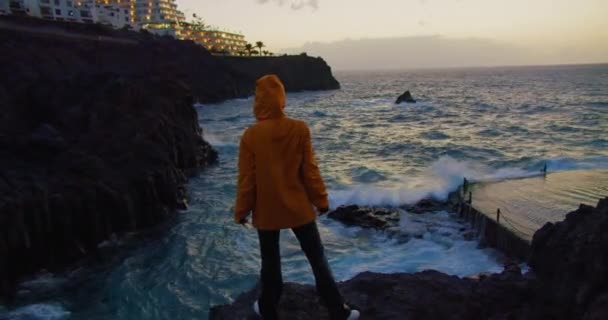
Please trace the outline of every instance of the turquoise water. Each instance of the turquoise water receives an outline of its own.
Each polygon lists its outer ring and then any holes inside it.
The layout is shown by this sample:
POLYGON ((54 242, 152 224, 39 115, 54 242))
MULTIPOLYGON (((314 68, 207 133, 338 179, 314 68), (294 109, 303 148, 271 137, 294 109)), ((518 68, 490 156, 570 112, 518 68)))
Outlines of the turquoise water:
MULTIPOLYGON (((343 90, 289 94, 287 112, 290 116, 306 120, 311 129, 320 167, 329 189, 332 206, 354 203, 384 206, 396 206, 428 197, 443 198, 466 177, 481 180, 528 176, 539 171, 546 162, 553 171, 608 167, 608 66, 506 68, 364 73, 336 73, 343 90), (419 103, 397 106, 392 103, 404 90, 410 90, 419 103)), ((0 314, 1 319, 206 319, 210 305, 227 303, 255 284, 259 266, 256 231, 232 224, 231 208, 235 191, 236 162, 239 136, 254 120, 251 114, 252 99, 196 106, 206 137, 220 152, 220 163, 189 181, 190 209, 179 214, 156 233, 141 240, 121 240, 109 245, 109 249, 120 252, 119 257, 100 267, 77 269, 65 274, 40 276, 22 285, 17 305, 0 314)), ((500 271, 500 255, 494 250, 477 248, 477 242, 464 240, 461 224, 444 211, 423 215, 403 214, 401 226, 403 233, 416 236, 410 240, 389 237, 380 232, 344 227, 323 217, 319 226, 337 279, 345 280, 362 271, 405 272, 433 269, 461 276, 500 271)), ((292 235, 284 231, 282 243, 284 274, 287 281, 312 282, 308 266, 292 235)))

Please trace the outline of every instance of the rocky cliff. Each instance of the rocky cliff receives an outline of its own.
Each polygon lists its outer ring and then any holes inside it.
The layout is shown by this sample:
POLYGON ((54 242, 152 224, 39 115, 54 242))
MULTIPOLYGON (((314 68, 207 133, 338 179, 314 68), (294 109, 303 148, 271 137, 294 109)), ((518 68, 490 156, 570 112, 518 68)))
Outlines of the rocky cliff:
MULTIPOLYGON (((460 319, 465 320, 480 319, 570 320, 574 319, 593 320, 608 319, 608 198, 600 201, 596 208, 584 206, 569 214, 563 222, 546 225, 535 234, 532 245, 531 271, 523 275, 517 265, 507 265, 502 273, 469 278, 460 278, 433 271, 428 271, 412 274, 385 274, 363 273, 339 285, 347 301, 361 311, 361 319, 426 319, 460 319)), ((313 286, 288 283, 284 289, 279 313, 286 319, 327 319, 327 314, 320 305, 313 286)), ((233 304, 211 308, 210 319, 257 319, 250 309, 258 294, 256 287, 240 296, 233 304)), ((363 208, 345 207, 332 214, 340 220, 346 210, 365 212, 363 208)), ((348 224, 357 223, 358 219, 348 219, 348 224)), ((368 225, 369 219, 365 217, 363 225, 368 225)), ((367 210, 377 214, 379 210, 367 210)))
MULTIPOLYGON (((18 279, 42 268, 56 270, 84 256, 96 254, 98 244, 114 235, 154 225, 185 204, 184 185, 188 174, 214 162, 218 155, 203 138, 193 102, 218 102, 230 98, 246 96, 253 92, 256 73, 243 71, 247 63, 232 67, 230 62, 213 56, 194 43, 132 32, 111 30, 95 25, 70 24, 15 17, 0 17, 0 298, 10 296, 18 279)), ((300 56, 294 61, 282 58, 276 62, 288 76, 291 69, 301 71, 301 64, 306 65, 315 79, 333 79, 328 67, 320 60, 300 56)), ((289 77, 287 89, 332 89, 323 82, 312 84, 299 73, 294 77, 289 77)), ((256 61, 255 70, 265 74, 264 67, 256 61)))
POLYGON ((322 59, 302 56, 243 58, 214 57, 202 47, 190 41, 177 41, 172 38, 154 36, 149 34, 107 29, 102 26, 60 23, 40 20, 10 17, 0 17, 0 65, 2 75, 15 86, 20 86, 40 80, 72 78, 79 75, 102 74, 107 73, 130 77, 145 77, 156 76, 166 79, 178 79, 189 86, 196 101, 207 103, 252 95, 256 79, 265 74, 276 73, 284 80, 287 91, 339 89, 339 84, 333 76, 329 67, 322 59))
MULTIPOLYGON (((296 56, 266 57, 226 57, 222 58, 228 65, 241 75, 241 79, 257 79, 262 76, 270 73, 278 75, 280 77, 288 91, 326 90, 331 89, 339 89, 340 85, 336 79, 331 75, 331 69, 322 58, 314 58, 303 55, 296 56)), ((249 89, 253 93, 253 86, 249 89)), ((253 82, 248 82, 249 86, 253 82)))
POLYGON ((156 79, 124 79, 111 76, 98 76, 62 81, 31 84, 24 93, 4 99, 0 113, 0 290, 9 295, 19 277, 36 271, 41 268, 55 270, 82 257, 96 252, 98 244, 116 234, 140 229, 160 222, 177 208, 184 207, 186 174, 215 161, 217 154, 202 138, 190 90, 179 82, 156 79))

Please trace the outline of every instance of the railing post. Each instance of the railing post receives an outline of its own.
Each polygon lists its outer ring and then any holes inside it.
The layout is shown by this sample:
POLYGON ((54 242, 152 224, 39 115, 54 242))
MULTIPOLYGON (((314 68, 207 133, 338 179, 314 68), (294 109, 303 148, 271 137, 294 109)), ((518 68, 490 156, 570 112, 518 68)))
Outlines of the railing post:
POLYGON ((469 192, 469 197, 468 202, 470 206, 472 203, 472 192, 469 192))
POLYGON ((496 220, 499 225, 500 223, 500 216, 501 212, 499 207, 497 210, 496 216, 496 220))

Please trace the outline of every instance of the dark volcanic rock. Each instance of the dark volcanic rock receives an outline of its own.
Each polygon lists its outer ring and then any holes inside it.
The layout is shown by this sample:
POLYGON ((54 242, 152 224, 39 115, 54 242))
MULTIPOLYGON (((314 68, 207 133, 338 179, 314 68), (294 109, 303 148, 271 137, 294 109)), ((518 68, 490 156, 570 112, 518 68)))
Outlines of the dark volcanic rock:
POLYGON ((403 209, 408 211, 408 212, 420 214, 424 213, 440 211, 444 210, 448 210, 450 207, 447 202, 442 202, 430 199, 423 199, 412 205, 401 206, 403 209))
MULTIPOLYGON (((463 279, 433 271, 427 271, 414 274, 380 274, 365 272, 352 279, 340 284, 340 289, 349 303, 361 311, 361 319, 423 319, 427 320, 440 319, 520 319, 523 312, 522 308, 529 297, 525 278, 519 273, 510 271, 478 279, 463 279)), ((325 308, 321 306, 313 286, 288 283, 285 287, 280 305, 280 314, 282 319, 328 319, 325 308)), ((253 313, 251 307, 257 295, 257 288, 242 295, 231 305, 215 307, 210 310, 210 320, 257 319, 253 313)))
POLYGON ((9 294, 19 277, 43 268, 54 270, 97 250, 97 245, 113 235, 153 225, 165 219, 184 199, 185 174, 216 161, 217 153, 203 140, 190 90, 180 82, 155 79, 121 79, 114 76, 98 76, 64 81, 48 81, 43 84, 31 83, 25 91, 14 90, 10 103, 0 105, 0 221, 0 293, 9 294))
POLYGON ((356 205, 351 205, 349 206, 342 206, 333 211, 328 214, 328 217, 339 221, 350 226, 359 226, 364 228, 385 229, 398 225, 400 219, 398 211, 393 210, 365 207, 360 207, 356 205))
POLYGON ((412 103, 416 103, 416 101, 412 96, 409 90, 408 90, 398 97, 395 103, 398 104, 403 103, 401 102, 412 103))
POLYGON ((554 224, 548 223, 535 233, 532 243, 532 252, 530 263, 542 284, 540 290, 546 304, 554 307, 555 314, 550 315, 557 319, 606 319, 598 315, 608 315, 608 235, 608 197, 599 202, 596 208, 583 205, 577 210, 568 214, 565 220, 554 224))
MULTIPOLYGON (((158 37, 135 32, 108 29, 101 26, 91 26, 6 16, 0 16, 0 23, 12 25, 22 28, 39 28, 45 31, 43 35, 21 31, 0 29, 0 75, 11 85, 7 89, 22 89, 25 85, 42 80, 70 79, 75 77, 99 74, 112 74, 124 77, 148 77, 155 76, 165 79, 178 79, 189 86, 196 101, 206 103, 253 95, 256 79, 263 74, 275 73, 282 77, 288 91, 315 90, 327 90, 339 88, 339 84, 333 76, 329 67, 322 59, 303 56, 244 58, 228 58, 213 56, 201 46, 189 41, 178 41, 169 37, 158 37)), ((3 93, 0 88, 0 102, 3 93)))
POLYGON ((242 78, 248 81, 245 85, 249 85, 253 94, 253 82, 249 79, 257 79, 266 74, 275 74, 279 76, 285 85, 286 90, 291 91, 320 90, 339 89, 340 85, 336 79, 332 76, 331 69, 323 59, 299 55, 300 56, 262 57, 226 57, 222 58, 229 66, 242 75, 242 78))

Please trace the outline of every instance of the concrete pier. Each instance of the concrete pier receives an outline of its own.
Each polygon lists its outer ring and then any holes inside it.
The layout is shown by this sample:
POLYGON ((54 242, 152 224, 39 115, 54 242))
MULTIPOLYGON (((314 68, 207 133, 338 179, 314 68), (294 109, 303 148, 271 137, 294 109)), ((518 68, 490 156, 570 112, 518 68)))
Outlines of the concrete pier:
POLYGON ((509 255, 523 260, 527 259, 530 248, 530 243, 535 232, 548 222, 557 222, 563 220, 568 213, 577 209, 580 204, 595 205, 599 199, 608 196, 608 170, 579 170, 542 174, 532 177, 489 182, 465 183, 458 192, 460 216, 471 223, 478 233, 482 242, 496 248, 509 255))

